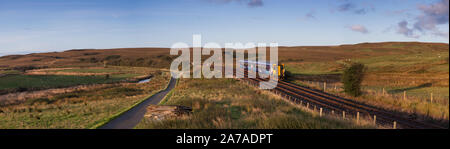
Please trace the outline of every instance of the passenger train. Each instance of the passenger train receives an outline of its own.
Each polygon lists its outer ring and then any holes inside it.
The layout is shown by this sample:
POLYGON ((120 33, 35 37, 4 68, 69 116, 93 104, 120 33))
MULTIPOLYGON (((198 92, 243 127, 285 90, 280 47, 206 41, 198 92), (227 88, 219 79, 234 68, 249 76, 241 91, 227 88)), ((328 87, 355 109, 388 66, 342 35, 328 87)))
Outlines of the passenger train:
POLYGON ((243 68, 245 69, 243 70, 247 70, 250 72, 257 72, 260 74, 267 74, 271 76, 273 77, 271 78, 278 77, 278 80, 284 80, 285 78, 285 68, 284 64, 278 65, 274 63, 265 62, 261 62, 245 60, 240 60, 239 63, 240 67, 243 68), (258 69, 258 65, 259 67, 260 68, 264 68, 266 69, 258 69))

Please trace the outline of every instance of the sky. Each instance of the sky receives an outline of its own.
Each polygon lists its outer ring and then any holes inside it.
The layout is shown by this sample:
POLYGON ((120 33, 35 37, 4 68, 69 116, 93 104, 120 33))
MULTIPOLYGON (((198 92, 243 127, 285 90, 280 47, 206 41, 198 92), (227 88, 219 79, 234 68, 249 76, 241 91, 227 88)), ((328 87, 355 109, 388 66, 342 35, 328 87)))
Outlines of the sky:
POLYGON ((171 47, 174 43, 185 42, 192 46, 192 35, 197 34, 202 34, 202 44, 209 42, 215 42, 221 44, 238 42, 243 43, 251 42, 258 43, 277 43, 281 46, 329 45, 352 44, 366 42, 404 41, 436 42, 449 43, 449 0, 0 0, 0 55, 23 54, 40 52, 61 51, 72 49, 92 49, 139 47, 171 47))

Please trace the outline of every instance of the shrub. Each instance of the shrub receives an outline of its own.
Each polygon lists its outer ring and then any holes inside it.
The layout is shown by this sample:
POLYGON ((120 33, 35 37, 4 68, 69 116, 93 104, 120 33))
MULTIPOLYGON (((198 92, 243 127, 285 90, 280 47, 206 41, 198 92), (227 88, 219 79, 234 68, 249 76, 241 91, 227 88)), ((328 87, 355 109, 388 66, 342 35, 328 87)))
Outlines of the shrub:
POLYGON ((89 59, 90 63, 96 63, 100 61, 94 57, 92 57, 89 59))
POLYGON ((55 99, 63 99, 74 98, 78 98, 79 96, 77 92, 73 92, 75 93, 68 93, 62 94, 55 96, 55 99))
POLYGON ((96 52, 90 52, 86 53, 83 53, 83 55, 87 56, 94 55, 98 55, 100 53, 96 52))
POLYGON ((81 58, 77 59, 81 62, 83 62, 87 60, 84 58, 81 58))
POLYGON ((29 105, 34 105, 36 103, 43 103, 47 104, 51 102, 52 101, 48 98, 39 98, 35 99, 31 99, 26 101, 26 104, 29 105))
POLYGON ((24 71, 35 69, 44 68, 46 67, 42 67, 30 66, 21 66, 12 68, 14 70, 21 71, 22 72, 26 72, 24 71))
POLYGON ((104 59, 107 60, 111 60, 118 59, 122 56, 118 55, 112 55, 108 56, 104 59))
POLYGON ((114 95, 119 94, 127 96, 133 96, 143 93, 144 90, 140 89, 133 88, 121 87, 120 88, 116 88, 106 91, 105 94, 114 95))
POLYGON ((361 95, 361 84, 364 76, 364 72, 365 68, 364 64, 358 63, 353 63, 355 64, 351 64, 351 66, 344 70, 344 72, 342 76, 342 82, 344 85, 344 92, 348 94, 349 95, 354 96, 356 97, 361 95))

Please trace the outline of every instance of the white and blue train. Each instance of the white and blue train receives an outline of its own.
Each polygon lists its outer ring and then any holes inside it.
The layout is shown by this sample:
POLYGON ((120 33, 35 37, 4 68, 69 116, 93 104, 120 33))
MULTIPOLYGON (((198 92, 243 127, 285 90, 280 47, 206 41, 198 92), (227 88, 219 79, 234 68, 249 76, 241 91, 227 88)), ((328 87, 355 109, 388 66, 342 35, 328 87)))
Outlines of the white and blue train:
POLYGON ((274 77, 278 77, 279 80, 281 80, 285 79, 285 69, 284 64, 278 65, 274 63, 262 62, 253 61, 245 60, 240 60, 239 63, 240 67, 246 70, 253 72, 257 72, 261 74, 265 74, 270 75, 274 77), (258 65, 259 67, 260 68, 264 68, 266 69, 258 69, 258 65))

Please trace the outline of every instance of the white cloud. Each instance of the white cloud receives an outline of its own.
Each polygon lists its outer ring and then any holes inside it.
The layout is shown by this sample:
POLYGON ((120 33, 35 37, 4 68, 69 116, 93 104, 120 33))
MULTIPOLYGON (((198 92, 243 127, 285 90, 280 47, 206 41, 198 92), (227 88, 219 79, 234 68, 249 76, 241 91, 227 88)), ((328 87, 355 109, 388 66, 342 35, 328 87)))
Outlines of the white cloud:
POLYGON ((427 5, 419 5, 418 8, 420 10, 421 14, 418 16, 416 18, 412 28, 407 28, 408 22, 404 21, 399 22, 398 25, 397 33, 403 34, 407 37, 417 38, 421 36, 416 34, 416 30, 423 34, 431 33, 431 34, 442 37, 447 38, 449 33, 438 29, 437 25, 444 25, 449 23, 449 0, 441 0, 435 3, 427 5))
POLYGON ((367 34, 369 32, 366 27, 365 27, 362 25, 353 25, 348 28, 353 31, 358 32, 365 34, 367 34))
POLYGON ((340 4, 337 8, 338 11, 341 12, 350 12, 356 14, 360 14, 362 15, 368 13, 369 11, 373 11, 376 9, 371 5, 358 5, 354 2, 353 1, 345 0, 344 3, 340 4))
POLYGON ((233 2, 245 3, 247 6, 252 7, 260 7, 264 5, 264 4, 263 0, 208 0, 211 2, 217 3, 224 4, 228 3, 233 2))
POLYGON ((402 21, 398 23, 397 33, 401 34, 407 37, 418 38, 418 36, 414 35, 413 29, 408 28, 408 22, 406 21, 402 21))

